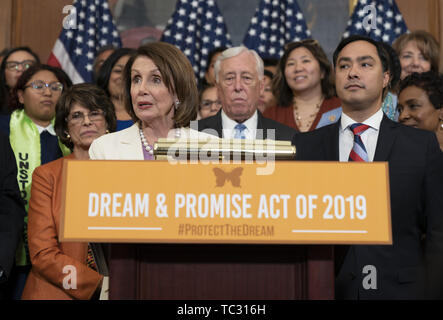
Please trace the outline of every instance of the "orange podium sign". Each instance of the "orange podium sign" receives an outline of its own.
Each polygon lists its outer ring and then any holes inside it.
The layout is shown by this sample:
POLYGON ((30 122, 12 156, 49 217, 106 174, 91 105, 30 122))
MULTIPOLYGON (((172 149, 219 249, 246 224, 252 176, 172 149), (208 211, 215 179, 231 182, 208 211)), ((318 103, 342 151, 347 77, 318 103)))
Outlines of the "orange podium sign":
POLYGON ((84 161, 67 160, 64 169, 64 192, 62 220, 60 233, 62 241, 169 243, 255 243, 284 244, 392 244, 388 175, 388 164, 383 162, 365 163, 311 162, 277 161, 272 174, 257 175, 259 164, 204 164, 200 163, 174 164, 162 161, 84 161))

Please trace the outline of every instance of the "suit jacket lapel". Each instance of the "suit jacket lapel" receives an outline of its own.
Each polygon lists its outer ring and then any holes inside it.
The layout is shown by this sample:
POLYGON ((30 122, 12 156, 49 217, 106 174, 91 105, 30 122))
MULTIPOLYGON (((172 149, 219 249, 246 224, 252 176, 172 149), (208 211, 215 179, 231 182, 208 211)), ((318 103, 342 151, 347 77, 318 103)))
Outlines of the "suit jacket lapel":
POLYGON ((215 120, 214 127, 215 129, 218 133, 220 138, 224 137, 223 136, 222 118, 222 115, 221 110, 222 112, 221 108, 218 113, 217 113, 215 118, 213 119, 215 120))
POLYGON ((326 155, 326 160, 333 161, 339 161, 339 137, 340 123, 341 123, 340 119, 335 123, 333 124, 328 127, 328 131, 324 141, 325 145, 324 151, 326 152, 325 157, 326 155))
POLYGON ((210 128, 217 131, 219 137, 222 138, 223 136, 222 121, 221 108, 218 113, 214 116, 208 119, 207 123, 206 128, 210 128))
POLYGON ((141 142, 140 138, 138 125, 134 124, 130 129, 126 131, 124 135, 122 135, 119 142, 122 148, 122 155, 123 159, 128 157, 128 159, 134 159, 134 155, 138 159, 144 160, 143 151, 141 147, 141 142))
POLYGON ((258 115, 257 120, 257 130, 262 130, 263 134, 263 139, 267 139, 267 130, 265 130, 264 123, 264 118, 260 111, 258 109, 257 111, 258 115))
POLYGON ((389 155, 396 137, 396 127, 399 125, 389 119, 384 115, 380 125, 380 131, 378 136, 376 149, 374 157, 374 161, 386 161, 389 159, 389 155))

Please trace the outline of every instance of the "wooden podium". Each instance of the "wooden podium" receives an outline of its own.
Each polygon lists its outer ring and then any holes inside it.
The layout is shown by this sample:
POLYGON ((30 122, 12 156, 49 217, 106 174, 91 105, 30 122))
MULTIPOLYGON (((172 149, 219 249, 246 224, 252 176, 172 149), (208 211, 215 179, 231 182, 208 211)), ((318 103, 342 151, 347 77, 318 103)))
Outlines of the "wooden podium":
POLYGON ((171 164, 165 161, 68 161, 65 167, 63 212, 60 241, 83 241, 91 243, 108 243, 109 299, 173 299, 193 300, 221 299, 225 300, 288 299, 334 299, 334 245, 369 244, 392 244, 386 162, 367 164, 275 161, 272 174, 259 174, 260 164, 171 164))
POLYGON ((219 299, 228 300, 265 300, 282 299, 286 300, 303 299, 334 299, 334 267, 332 246, 284 245, 268 245, 172 244, 111 244, 109 254, 110 300, 130 299, 207 300, 219 299))

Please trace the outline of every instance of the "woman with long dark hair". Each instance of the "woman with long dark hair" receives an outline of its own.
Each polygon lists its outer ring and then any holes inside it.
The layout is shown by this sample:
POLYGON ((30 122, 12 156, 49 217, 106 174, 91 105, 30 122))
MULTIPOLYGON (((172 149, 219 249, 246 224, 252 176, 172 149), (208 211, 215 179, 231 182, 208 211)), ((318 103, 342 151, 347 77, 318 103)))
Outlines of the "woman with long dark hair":
POLYGON ((0 65, 0 114, 9 114, 14 110, 14 106, 11 105, 11 100, 14 99, 12 91, 23 72, 33 65, 40 63, 39 57, 28 47, 17 47, 8 51, 4 57, 0 65))
POLYGON ((311 131, 323 125, 333 123, 338 120, 341 113, 340 107, 341 103, 339 99, 335 96, 335 91, 332 76, 332 67, 325 53, 317 41, 312 39, 309 39, 290 43, 285 46, 285 51, 279 62, 276 74, 273 80, 272 90, 277 102, 277 106, 271 107, 266 109, 263 115, 267 117, 280 122, 301 132, 311 131), (329 115, 325 118, 325 114, 329 115))
POLYGON ((100 68, 96 82, 99 87, 103 89, 111 100, 114 106, 117 119, 117 131, 130 127, 134 123, 130 115, 126 110, 124 103, 124 84, 122 80, 124 67, 131 56, 136 50, 128 48, 121 48, 115 50, 105 61, 100 68))

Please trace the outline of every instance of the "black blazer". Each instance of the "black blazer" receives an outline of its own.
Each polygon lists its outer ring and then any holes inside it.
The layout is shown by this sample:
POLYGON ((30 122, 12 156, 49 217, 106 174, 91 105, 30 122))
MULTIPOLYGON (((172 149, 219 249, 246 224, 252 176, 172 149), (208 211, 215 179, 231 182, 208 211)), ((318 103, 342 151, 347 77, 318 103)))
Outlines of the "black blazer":
MULTIPOLYGON (((25 212, 24 206, 20 194, 17 181, 17 170, 16 161, 8 139, 4 134, 0 133, 0 267, 4 272, 7 278, 10 274, 11 269, 15 258, 16 248, 23 231, 25 212)), ((2 296, 5 284, 0 284, 0 300, 2 296)))
MULTIPOLYGON (((268 139, 277 140, 292 141, 296 133, 296 132, 293 128, 289 127, 271 119, 263 117, 260 111, 257 110, 258 113, 257 128, 263 130, 263 136, 260 136, 260 132, 257 132, 257 139, 268 139), (273 129, 275 133, 268 131, 273 129)), ((222 131, 222 124, 221 109, 216 115, 206 118, 202 119, 198 121, 198 131, 205 131, 207 133, 215 135, 218 134, 218 137, 223 138, 222 131), (206 130, 208 129, 214 129, 212 130, 206 130)))
MULTIPOLYGON (((443 155, 439 147, 435 134, 396 123, 384 116, 380 128, 375 154, 374 161, 389 161, 389 169, 393 245, 375 245, 337 246, 336 267, 336 299, 404 299, 443 298, 443 155), (362 283, 367 274, 363 274, 363 268, 368 265, 375 266, 377 271, 376 289, 365 289, 362 283)), ((339 161, 339 129, 340 121, 333 124, 308 133, 298 134, 293 141, 296 147, 296 160, 322 160, 339 161)))

